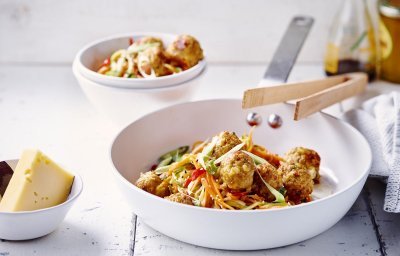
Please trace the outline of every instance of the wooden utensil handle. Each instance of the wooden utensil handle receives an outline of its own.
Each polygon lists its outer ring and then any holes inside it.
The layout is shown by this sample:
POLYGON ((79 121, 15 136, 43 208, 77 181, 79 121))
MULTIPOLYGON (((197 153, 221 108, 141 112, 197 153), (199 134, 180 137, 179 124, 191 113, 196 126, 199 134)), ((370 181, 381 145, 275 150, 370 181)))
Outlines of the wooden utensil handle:
POLYGON ((242 108, 249 108, 288 101, 305 97, 322 90, 333 86, 346 81, 348 76, 344 75, 340 75, 338 76, 334 76, 321 80, 316 80, 300 82, 296 83, 278 84, 273 86, 250 89, 245 91, 242 102, 242 108))
POLYGON ((296 99, 300 99, 296 104, 295 120, 298 120, 324 108, 338 102, 355 95, 364 91, 368 81, 367 74, 359 72, 335 76, 319 80, 308 81, 297 83, 282 84, 269 87, 257 88, 246 90, 243 95, 242 106, 245 109, 265 105, 283 102, 296 99))
POLYGON ((368 77, 365 73, 357 74, 356 73, 348 75, 349 79, 333 87, 328 88, 324 90, 314 94, 306 97, 296 102, 295 112, 294 116, 294 120, 299 120, 308 116, 318 111, 334 104, 348 98, 356 95, 364 91, 368 82, 368 77))

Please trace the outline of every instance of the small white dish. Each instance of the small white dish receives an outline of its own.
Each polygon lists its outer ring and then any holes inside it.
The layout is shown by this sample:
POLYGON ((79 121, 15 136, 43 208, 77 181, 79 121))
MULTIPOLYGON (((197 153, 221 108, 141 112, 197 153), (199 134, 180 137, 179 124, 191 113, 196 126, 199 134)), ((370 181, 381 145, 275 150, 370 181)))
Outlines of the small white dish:
POLYGON ((163 42, 165 47, 174 41, 177 36, 178 35, 161 33, 133 33, 116 35, 100 39, 85 46, 79 51, 75 58, 76 68, 84 77, 96 83, 112 87, 131 89, 144 89, 159 88, 178 85, 186 82, 198 76, 204 69, 206 65, 206 61, 202 60, 196 65, 189 69, 176 74, 152 78, 127 78, 108 76, 96 72, 105 59, 109 58, 114 51, 121 49, 126 49, 129 45, 129 39, 132 38, 136 41, 140 38, 147 36, 152 36, 160 38, 163 42))
MULTIPOLYGON (((81 177, 75 173, 73 173, 75 177, 74 180, 69 197, 64 203, 48 208, 32 211, 10 212, 0 212, 0 239, 11 240, 27 240, 42 237, 54 231, 64 219, 66 215, 80 194, 83 188, 83 183, 81 177)), ((6 161, 14 170, 18 161, 19 160, 8 160, 6 161)))
POLYGON ((301 121, 293 121, 294 106, 287 104, 278 104, 246 110, 241 109, 241 100, 228 99, 191 102, 173 106, 151 113, 132 123, 121 131, 114 140, 111 149, 111 160, 115 168, 112 172, 126 200, 136 214, 148 225, 164 234, 181 241, 205 247, 234 250, 252 250, 272 248, 296 243, 313 237, 329 229, 343 217, 356 200, 367 178, 372 159, 370 147, 365 138, 354 127, 326 114, 317 113, 301 121), (317 150, 321 157, 321 184, 315 187, 314 201, 290 207, 266 210, 241 210, 233 211, 204 208, 175 203, 153 195, 133 185, 141 173, 148 170, 161 154, 183 145, 191 145, 194 141, 203 140, 225 130, 233 131, 240 135, 250 130, 245 117, 252 111, 257 112, 264 120, 261 126, 254 131, 254 142, 264 146, 271 151, 281 155, 297 145, 317 150), (273 129, 267 125, 268 116, 273 113, 281 116, 284 122, 279 129, 273 129))

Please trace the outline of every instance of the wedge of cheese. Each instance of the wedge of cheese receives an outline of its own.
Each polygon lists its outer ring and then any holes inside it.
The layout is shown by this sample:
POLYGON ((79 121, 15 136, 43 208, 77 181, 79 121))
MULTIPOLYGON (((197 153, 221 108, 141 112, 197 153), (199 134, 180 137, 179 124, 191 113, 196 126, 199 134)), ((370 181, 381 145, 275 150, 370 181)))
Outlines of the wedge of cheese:
POLYGON ((74 180, 74 176, 60 167, 45 155, 38 150, 25 150, 19 160, 13 175, 0 203, 0 211, 6 212, 29 211, 51 207, 57 205, 66 201, 70 192, 74 180))

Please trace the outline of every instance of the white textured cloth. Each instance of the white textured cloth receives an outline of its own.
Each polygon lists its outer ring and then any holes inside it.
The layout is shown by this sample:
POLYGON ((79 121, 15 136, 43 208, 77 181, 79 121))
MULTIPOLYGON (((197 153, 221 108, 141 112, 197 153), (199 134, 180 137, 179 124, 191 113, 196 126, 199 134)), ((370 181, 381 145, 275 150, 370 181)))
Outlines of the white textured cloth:
POLYGON ((391 212, 400 213, 400 94, 394 92, 373 98, 365 102, 360 109, 351 110, 343 114, 342 118, 360 131, 366 138, 371 146, 373 158, 370 175, 385 178, 387 183, 384 206, 384 211, 391 212))

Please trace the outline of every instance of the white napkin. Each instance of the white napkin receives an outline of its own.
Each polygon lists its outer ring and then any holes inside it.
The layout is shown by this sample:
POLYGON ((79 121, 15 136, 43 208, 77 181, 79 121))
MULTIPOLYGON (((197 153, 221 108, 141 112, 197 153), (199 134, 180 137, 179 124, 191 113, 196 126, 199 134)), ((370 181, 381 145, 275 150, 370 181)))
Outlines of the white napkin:
POLYGON ((392 93, 376 97, 364 102, 360 109, 351 110, 343 114, 342 119, 348 122, 360 131, 366 138, 371 146, 373 158, 370 174, 370 176, 374 176, 387 178, 387 185, 384 206, 384 211, 398 213, 400 212, 400 94, 393 92, 392 93))

